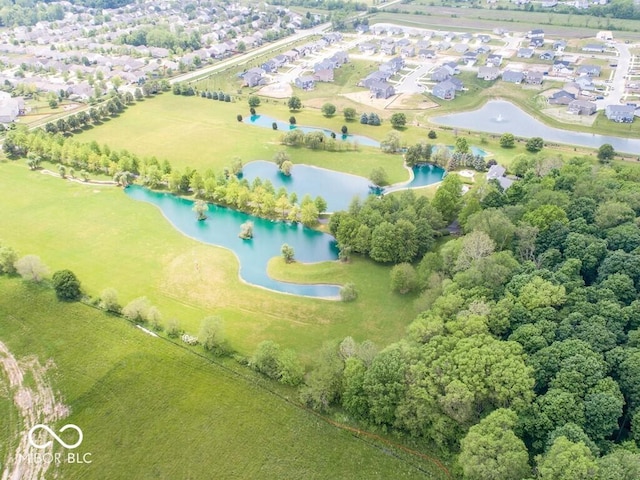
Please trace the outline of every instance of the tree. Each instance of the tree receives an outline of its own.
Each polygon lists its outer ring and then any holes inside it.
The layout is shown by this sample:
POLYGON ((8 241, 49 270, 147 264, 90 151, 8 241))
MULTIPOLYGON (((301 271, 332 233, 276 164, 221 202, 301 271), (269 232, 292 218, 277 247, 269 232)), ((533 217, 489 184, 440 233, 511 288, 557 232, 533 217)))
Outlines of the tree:
POLYGON ((193 210, 196 214, 197 218, 198 221, 202 221, 206 219, 207 215, 206 214, 209 208, 207 203, 203 200, 200 199, 196 200, 192 208, 192 212, 193 210))
POLYGON ((26 255, 15 262, 15 268, 18 274, 24 279, 37 283, 41 282, 44 276, 48 274, 49 270, 37 255, 26 255))
POLYGON ((344 302, 348 302, 353 301, 357 299, 358 293, 356 287, 354 283, 349 282, 340 288, 340 299, 344 302))
POLYGON ((435 139, 437 138, 437 134, 434 130, 430 130, 427 135, 429 139, 435 139))
POLYGON ((248 103, 251 108, 254 108, 259 106, 261 102, 259 97, 254 95, 250 95, 248 99, 248 103))
POLYGON ((100 297, 99 304, 100 308, 112 313, 118 313, 122 310, 118 300, 118 294, 116 290, 112 288, 107 288, 100 293, 100 297))
POLYGON ((515 145, 515 138, 513 134, 509 133, 504 133, 500 138, 499 142, 501 147, 504 148, 513 148, 515 145))
POLYGON ((231 170, 232 174, 237 176, 241 174, 243 169, 243 163, 241 159, 237 157, 235 158, 234 158, 231 164, 231 170))
POLYGON ((521 439, 517 437, 513 430, 517 421, 516 413, 508 409, 499 409, 492 412, 478 424, 471 427, 468 433, 461 441, 461 448, 458 462, 462 467, 465 479, 476 480, 498 479, 503 480, 518 480, 529 477, 531 472, 528 462, 528 454, 525 445, 521 439))
POLYGON ((329 117, 333 116, 336 112, 336 106, 333 104, 329 103, 325 103, 321 108, 322 113, 327 117, 329 117))
POLYGON ((391 115, 390 121, 391 125, 395 128, 403 128, 406 124, 407 120, 405 114, 400 112, 397 112, 391 115))
POLYGON ((347 135, 348 133, 348 127, 345 125, 344 124, 341 128, 341 132, 343 135, 347 135))
POLYGON ((301 204, 300 219, 303 224, 308 227, 312 227, 316 225, 318 221, 319 212, 314 202, 309 202, 301 204))
POLYGON ((210 316, 203 319, 198 335, 198 341, 204 348, 206 350, 220 354, 225 354, 228 348, 224 333, 224 329, 222 319, 216 316, 210 316))
POLYGON ((445 221, 450 222, 456 217, 462 205, 462 183, 459 176, 455 174, 449 174, 451 175, 446 175, 442 183, 436 191, 432 204, 441 214, 445 221))
POLYGON ((81 289, 80 282, 72 271, 68 270, 61 270, 54 272, 52 278, 52 283, 58 299, 64 301, 74 301, 79 299, 81 295, 81 289))
POLYGON ((612 161, 616 153, 612 145, 610 144, 604 144, 599 147, 597 154, 597 157, 600 162, 604 164, 612 161))
POLYGON ((240 114, 238 114, 237 117, 236 116, 238 122, 242 122, 243 120, 243 116, 240 114))
POLYGON ((409 263, 405 262, 394 266, 390 272, 391 286, 391 290, 401 294, 405 294, 414 291, 418 285, 418 280, 416 272, 413 266, 409 263))
POLYGON ((346 121, 352 121, 356 119, 357 115, 357 113, 355 109, 351 107, 347 107, 343 109, 343 114, 346 121))
POLYGON ((18 259, 16 251, 12 247, 4 246, 0 245, 0 274, 6 274, 11 275, 16 272, 15 264, 17 259, 18 259))
POLYGON ((401 141, 398 132, 390 131, 380 144, 382 151, 386 153, 393 153, 397 152, 400 148, 401 141))
POLYGON ((388 184, 388 177, 386 171, 383 167, 375 167, 368 176, 370 180, 374 185, 379 187, 388 184))
POLYGON ((288 107, 290 111, 299 111, 302 107, 302 103, 300 98, 296 96, 293 96, 289 98, 288 103, 288 107))
POLYGON ((462 137, 458 137, 456 140, 455 145, 455 152, 457 153, 466 154, 464 153, 469 153, 470 149, 467 141, 466 138, 462 137))
POLYGON ((540 137, 533 137, 529 139, 528 139, 525 145, 526 150, 530 152, 534 153, 538 152, 543 149, 544 145, 544 140, 540 137))
POLYGON ((257 371, 273 379, 277 379, 280 372, 279 358, 280 354, 280 346, 273 341, 265 340, 258 345, 254 354, 250 361, 250 365, 257 371))
POLYGON ((138 323, 143 323, 147 320, 147 316, 151 305, 148 299, 143 296, 135 299, 130 302, 122 309, 122 313, 125 317, 131 321, 138 323))
POLYGON ((314 203, 319 214, 323 213, 326 211, 327 207, 327 203, 325 199, 321 196, 317 196, 314 200, 314 203))
POLYGON ((289 121, 290 125, 296 125, 297 121, 295 116, 290 116, 289 121))
POLYGON ((294 261, 295 253, 293 247, 292 247, 285 243, 281 247, 281 254, 286 263, 291 263, 294 261))
POLYGON ((598 478, 598 466, 591 451, 583 442, 577 443, 569 441, 565 436, 560 436, 555 441, 551 447, 544 456, 537 458, 539 476, 540 480, 563 480, 567 479, 578 480, 589 480, 598 478))
POLYGON ((247 47, 244 41, 239 41, 236 47, 238 52, 243 53, 246 51, 247 47))
POLYGON ((254 225, 252 221, 247 221, 242 224, 241 223, 240 232, 238 236, 242 239, 249 239, 253 238, 253 229, 254 225))
POLYGON ((286 151, 282 150, 279 150, 274 156, 274 161, 277 165, 280 168, 285 161, 290 161, 290 157, 286 151))
POLYGON ((291 161, 287 160, 285 160, 280 166, 280 170, 282 174, 286 176, 290 176, 293 165, 291 161))

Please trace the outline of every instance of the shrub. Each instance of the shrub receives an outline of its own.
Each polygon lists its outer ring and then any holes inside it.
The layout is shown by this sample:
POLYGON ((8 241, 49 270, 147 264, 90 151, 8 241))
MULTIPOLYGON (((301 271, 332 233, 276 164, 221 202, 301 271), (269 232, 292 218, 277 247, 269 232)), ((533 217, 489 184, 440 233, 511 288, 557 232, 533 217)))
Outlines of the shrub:
POLYGON ((415 290, 418 285, 418 278, 414 267, 408 263, 402 263, 393 267, 390 273, 391 281, 391 287, 392 291, 402 294, 405 294, 415 290))
POLYGON ((66 269, 64 270, 56 271, 52 277, 52 281, 54 289, 59 300, 66 301, 74 301, 79 299, 81 295, 81 289, 80 282, 72 271, 66 269))
POLYGON ((237 115, 237 120, 238 122, 242 122, 243 120, 243 116, 240 114, 237 115))
POLYGON ((354 283, 349 282, 343 286, 340 290, 340 297, 343 302, 349 302, 353 301, 357 299, 358 293, 354 283))
POLYGON ((182 330, 180 324, 179 320, 178 320, 174 318, 168 320, 166 327, 166 331, 168 336, 172 338, 175 338, 179 336, 182 330))

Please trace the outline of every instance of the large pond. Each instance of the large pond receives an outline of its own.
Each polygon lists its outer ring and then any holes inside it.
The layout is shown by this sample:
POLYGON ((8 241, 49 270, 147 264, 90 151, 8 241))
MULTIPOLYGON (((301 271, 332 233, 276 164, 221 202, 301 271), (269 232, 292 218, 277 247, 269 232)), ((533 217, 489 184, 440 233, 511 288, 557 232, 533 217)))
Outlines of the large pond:
POLYGON ((290 125, 289 123, 264 115, 257 114, 244 118, 243 122, 249 124, 272 129, 274 121, 278 127, 278 131, 282 131, 286 132, 292 130, 298 129, 305 133, 320 131, 325 134, 325 136, 330 137, 332 133, 336 133, 336 139, 351 142, 357 142, 359 145, 380 148, 380 142, 365 136, 339 133, 326 129, 315 127, 294 125, 290 125))
POLYGON ((167 193, 155 192, 139 186, 131 186, 124 190, 129 197, 156 205, 175 228, 184 234, 202 242, 228 248, 236 254, 240 264, 239 277, 250 284, 281 292, 310 297, 338 298, 340 286, 335 285, 313 284, 308 285, 283 282, 272 279, 267 274, 267 264, 270 258, 280 255, 281 245, 286 243, 294 248, 296 260, 302 262, 316 262, 336 260, 338 252, 335 240, 332 236, 306 228, 300 225, 281 222, 274 222, 215 205, 209 205, 208 220, 198 222, 192 208, 194 202, 167 193), (250 240, 243 240, 238 237, 241 224, 248 220, 254 221, 254 238, 250 240))
POLYGON ((608 136, 582 132, 578 132, 549 127, 525 112, 515 105, 509 102, 497 100, 488 101, 482 108, 477 110, 435 117, 430 120, 435 123, 447 126, 472 130, 477 130, 500 134, 508 132, 520 137, 541 137, 546 141, 597 148, 606 143, 610 144, 618 151, 628 153, 638 153, 640 149, 640 139, 628 139, 620 137, 608 136))
MULTIPOLYGON (((347 209, 353 198, 357 196, 363 199, 369 194, 378 192, 371 189, 371 182, 366 178, 302 164, 294 164, 291 176, 286 176, 281 173, 274 162, 263 161, 253 161, 243 167, 243 177, 251 182, 257 177, 263 180, 270 180, 276 189, 284 186, 289 193, 295 192, 300 200, 307 193, 314 198, 319 195, 327 201, 327 212, 334 212, 347 209)), ((413 167, 413 178, 409 181, 386 188, 381 193, 385 193, 408 188, 416 188, 425 186, 442 181, 444 170, 431 164, 413 167)))

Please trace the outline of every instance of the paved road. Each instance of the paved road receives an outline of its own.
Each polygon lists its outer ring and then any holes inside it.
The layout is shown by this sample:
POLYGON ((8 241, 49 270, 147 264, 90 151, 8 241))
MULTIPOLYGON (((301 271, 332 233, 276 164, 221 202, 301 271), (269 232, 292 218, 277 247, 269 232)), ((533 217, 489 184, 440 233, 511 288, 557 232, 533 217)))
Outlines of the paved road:
POLYGON ((626 77, 629 72, 631 57, 630 51, 629 49, 630 45, 618 42, 614 46, 618 53, 618 64, 614 71, 614 74, 610 84, 608 86, 608 95, 602 100, 597 100, 596 103, 598 109, 604 109, 608 105, 620 104, 623 99, 626 85, 626 77))

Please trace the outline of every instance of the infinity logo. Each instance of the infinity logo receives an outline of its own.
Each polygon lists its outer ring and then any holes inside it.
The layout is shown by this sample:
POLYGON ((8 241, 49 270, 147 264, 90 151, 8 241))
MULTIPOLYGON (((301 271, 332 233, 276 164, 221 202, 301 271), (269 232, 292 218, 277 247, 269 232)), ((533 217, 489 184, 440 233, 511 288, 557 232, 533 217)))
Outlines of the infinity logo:
POLYGON ((36 431, 41 429, 47 432, 62 446, 67 449, 74 449, 81 445, 83 438, 83 433, 81 429, 74 424, 68 424, 62 427, 59 431, 61 433, 69 429, 75 430, 78 434, 78 439, 76 443, 72 444, 68 444, 61 439, 58 435, 47 426, 43 424, 37 424, 30 429, 28 433, 28 441, 31 446, 38 449, 44 449, 50 446, 54 442, 51 440, 39 445, 33 435, 36 431))

